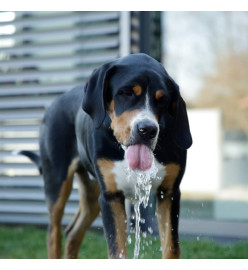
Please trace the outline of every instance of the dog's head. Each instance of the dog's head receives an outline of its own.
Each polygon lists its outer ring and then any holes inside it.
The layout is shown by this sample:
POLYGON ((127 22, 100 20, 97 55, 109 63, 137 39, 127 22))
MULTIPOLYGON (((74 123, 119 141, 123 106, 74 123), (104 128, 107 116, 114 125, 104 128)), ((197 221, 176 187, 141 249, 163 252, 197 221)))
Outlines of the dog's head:
POLYGON ((105 117, 110 117, 111 121, 111 127, 116 138, 125 148, 131 145, 146 145, 149 149, 154 150, 156 146, 160 130, 163 129, 168 132, 172 132, 172 136, 175 142, 180 148, 185 149, 189 148, 192 143, 185 103, 180 95, 179 88, 168 74, 160 63, 146 54, 133 54, 126 57, 118 59, 103 65, 94 71, 84 89, 85 92, 82 106, 85 112, 89 114, 93 121, 96 128, 100 127, 104 121, 105 117))

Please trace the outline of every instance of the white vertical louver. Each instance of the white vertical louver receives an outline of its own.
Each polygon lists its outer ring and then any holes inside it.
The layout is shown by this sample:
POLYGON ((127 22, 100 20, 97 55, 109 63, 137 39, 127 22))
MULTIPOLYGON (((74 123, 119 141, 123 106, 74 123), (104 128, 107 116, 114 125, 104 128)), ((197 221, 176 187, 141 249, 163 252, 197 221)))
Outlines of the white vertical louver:
MULTIPOLYGON (((27 150, 38 151, 38 141, 39 125, 45 109, 58 95, 78 84, 84 83, 94 68, 103 63, 119 56, 120 41, 119 12, 0 12, 0 223, 28 223, 47 224, 47 210, 44 199, 43 182, 35 166, 24 157, 11 155, 12 151, 23 149, 27 150)), ((74 190, 70 198, 70 202, 66 210, 67 216, 75 213, 77 206, 77 191, 74 190)), ((68 223, 65 218, 64 223, 68 223)))

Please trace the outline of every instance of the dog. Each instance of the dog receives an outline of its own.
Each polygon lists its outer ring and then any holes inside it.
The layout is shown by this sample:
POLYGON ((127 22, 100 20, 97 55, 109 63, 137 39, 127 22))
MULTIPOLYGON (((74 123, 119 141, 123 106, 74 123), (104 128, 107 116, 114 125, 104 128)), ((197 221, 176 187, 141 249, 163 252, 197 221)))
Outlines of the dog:
POLYGON ((80 199, 78 212, 71 223, 66 229, 66 237, 65 258, 76 258, 82 241, 86 231, 101 211, 104 230, 107 242, 109 258, 127 257, 126 238, 126 223, 125 198, 134 196, 134 182, 126 180, 126 169, 142 171, 148 170, 154 163, 158 170, 159 179, 152 180, 152 192, 156 194, 156 210, 163 258, 180 258, 178 231, 180 196, 180 183, 184 174, 186 164, 187 150, 191 145, 192 141, 185 103, 180 94, 178 86, 159 62, 146 54, 138 53, 114 60, 101 66, 94 70, 85 86, 79 86, 59 96, 47 110, 43 119, 40 130, 40 156, 34 153, 26 151, 21 152, 37 164, 44 177, 44 183, 46 199, 49 211, 50 221, 47 241, 49 258, 61 258, 61 221, 66 203, 71 192, 74 173, 78 176, 80 199))

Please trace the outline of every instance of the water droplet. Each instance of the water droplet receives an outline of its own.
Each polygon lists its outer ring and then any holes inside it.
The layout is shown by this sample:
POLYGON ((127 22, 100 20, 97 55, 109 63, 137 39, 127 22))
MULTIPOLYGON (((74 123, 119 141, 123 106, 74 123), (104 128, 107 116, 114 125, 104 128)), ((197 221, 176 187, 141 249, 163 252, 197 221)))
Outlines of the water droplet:
POLYGON ((143 219, 140 219, 140 223, 145 224, 145 219, 141 218, 143 219))
POLYGON ((121 259, 125 257, 123 255, 124 251, 122 248, 121 251, 119 255, 120 260, 121 259))
POLYGON ((153 229, 150 227, 148 227, 148 231, 151 235, 153 233, 153 229))
POLYGON ((132 240, 131 235, 128 235, 127 242, 128 240, 128 244, 131 244, 132 240))

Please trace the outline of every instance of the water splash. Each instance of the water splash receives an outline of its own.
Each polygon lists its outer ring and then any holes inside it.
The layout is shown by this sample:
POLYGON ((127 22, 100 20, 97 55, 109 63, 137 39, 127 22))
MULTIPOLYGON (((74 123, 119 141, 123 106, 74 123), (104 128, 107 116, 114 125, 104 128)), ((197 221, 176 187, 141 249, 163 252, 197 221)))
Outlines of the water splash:
POLYGON ((143 171, 136 170, 132 171, 133 170, 128 169, 128 174, 127 181, 129 181, 131 177, 136 179, 135 186, 134 213, 135 211, 135 242, 134 255, 134 259, 137 259, 139 254, 140 248, 140 224, 141 220, 140 213, 140 207, 142 203, 145 209, 148 205, 148 203, 152 186, 152 181, 153 179, 157 180, 156 174, 157 176, 158 169, 155 165, 154 160, 151 167, 149 170, 143 171))

